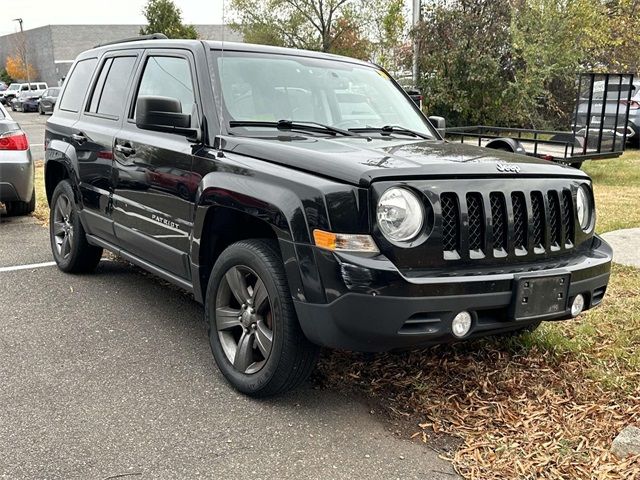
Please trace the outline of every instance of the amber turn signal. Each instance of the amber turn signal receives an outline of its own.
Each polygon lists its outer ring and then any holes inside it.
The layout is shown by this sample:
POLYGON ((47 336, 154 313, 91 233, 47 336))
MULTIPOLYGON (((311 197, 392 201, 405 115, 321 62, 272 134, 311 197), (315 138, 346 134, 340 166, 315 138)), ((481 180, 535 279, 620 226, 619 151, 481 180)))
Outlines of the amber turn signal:
POLYGON ((338 234, 317 229, 314 229, 313 234, 315 243, 318 247, 333 251, 361 252, 364 253, 379 253, 379 249, 373 240, 369 235, 351 234, 338 234))

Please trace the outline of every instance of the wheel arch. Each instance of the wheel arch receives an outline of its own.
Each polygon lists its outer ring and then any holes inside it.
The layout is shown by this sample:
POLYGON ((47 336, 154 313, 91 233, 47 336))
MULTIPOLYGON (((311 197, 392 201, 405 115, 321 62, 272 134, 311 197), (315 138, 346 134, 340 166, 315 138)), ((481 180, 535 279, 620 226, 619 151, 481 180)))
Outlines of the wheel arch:
POLYGON ((302 202, 294 192, 288 192, 280 186, 269 185, 256 179, 218 172, 210 174, 203 179, 198 191, 191 249, 191 268, 194 294, 198 302, 203 302, 212 267, 221 252, 228 246, 238 241, 254 238, 268 238, 277 240, 287 274, 290 290, 293 296, 304 297, 298 258, 294 242, 311 243, 302 202))
POLYGON ((69 149, 73 150, 69 144, 60 141, 54 140, 48 144, 45 155, 44 176, 46 197, 49 204, 50 204, 53 193, 57 185, 63 180, 69 180, 76 196, 76 202, 82 202, 79 193, 77 176, 74 172, 74 167, 77 163, 69 156, 69 149))

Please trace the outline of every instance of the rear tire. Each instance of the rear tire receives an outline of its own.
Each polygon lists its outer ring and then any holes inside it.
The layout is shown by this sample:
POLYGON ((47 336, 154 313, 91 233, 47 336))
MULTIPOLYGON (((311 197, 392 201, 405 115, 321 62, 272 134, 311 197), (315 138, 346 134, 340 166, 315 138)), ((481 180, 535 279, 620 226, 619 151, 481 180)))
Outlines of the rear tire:
POLYGON ((49 226, 50 232, 50 239, 53 256, 59 269, 68 273, 86 273, 94 271, 102 255, 102 248, 90 245, 87 241, 85 232, 79 217, 79 211, 75 202, 75 196, 69 181, 63 180, 56 187, 51 199, 50 222, 49 226))
POLYGON ((36 200, 35 187, 34 189, 31 198, 28 202, 17 201, 11 202, 6 203, 7 216, 22 216, 31 214, 35 209, 36 204, 36 200))
POLYGON ((45 113, 41 106, 38 106, 38 110, 40 115, 45 115, 45 113))
POLYGON ((205 316, 209 329, 209 339, 213 355, 218 366, 229 383, 240 392, 255 397, 263 397, 281 394, 301 384, 313 370, 320 349, 306 339, 299 324, 291 297, 283 264, 275 240, 246 240, 230 245, 218 258, 212 270, 208 285, 205 304, 205 316))

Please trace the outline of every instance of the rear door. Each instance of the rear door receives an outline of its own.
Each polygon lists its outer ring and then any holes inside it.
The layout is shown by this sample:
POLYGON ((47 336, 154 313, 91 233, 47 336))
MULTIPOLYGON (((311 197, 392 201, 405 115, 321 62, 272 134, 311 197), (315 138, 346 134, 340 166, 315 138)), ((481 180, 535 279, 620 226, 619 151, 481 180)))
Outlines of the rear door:
POLYGON ((185 279, 190 279, 188 256, 190 232, 192 224, 194 198, 199 182, 192 174, 192 161, 195 145, 183 135, 138 129, 135 123, 135 109, 138 96, 164 96, 180 100, 183 113, 192 114, 192 125, 197 126, 198 113, 200 109, 193 55, 190 51, 178 49, 152 49, 145 52, 130 102, 128 117, 117 137, 114 155, 114 174, 113 217, 118 244, 128 251, 160 268, 185 279))
POLYGON ((76 151, 80 176, 80 186, 84 202, 84 217, 88 232, 109 241, 115 240, 111 215, 111 195, 113 191, 112 165, 114 140, 123 122, 126 98, 132 75, 141 54, 141 50, 124 50, 106 54, 101 58, 86 99, 83 103, 78 121, 73 126, 71 139, 76 151))
POLYGON ((83 150, 86 146, 86 137, 80 142, 79 132, 74 129, 82 110, 89 86, 92 79, 98 63, 97 55, 79 59, 74 65, 70 73, 61 96, 59 108, 54 115, 47 122, 46 134, 47 156, 60 155, 66 155, 73 165, 79 183, 84 209, 95 213, 99 208, 100 203, 99 195, 96 189, 100 182, 96 180, 96 174, 95 159, 90 161, 88 152, 83 150))

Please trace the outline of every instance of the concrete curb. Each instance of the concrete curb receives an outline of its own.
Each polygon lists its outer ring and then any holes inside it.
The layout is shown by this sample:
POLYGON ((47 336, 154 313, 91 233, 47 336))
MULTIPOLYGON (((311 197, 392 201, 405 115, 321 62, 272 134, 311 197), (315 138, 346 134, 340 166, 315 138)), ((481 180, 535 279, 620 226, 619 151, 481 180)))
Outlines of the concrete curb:
POLYGON ((617 263, 640 268, 640 228, 632 228, 608 232, 602 235, 603 239, 612 246, 614 253, 613 260, 617 263))

